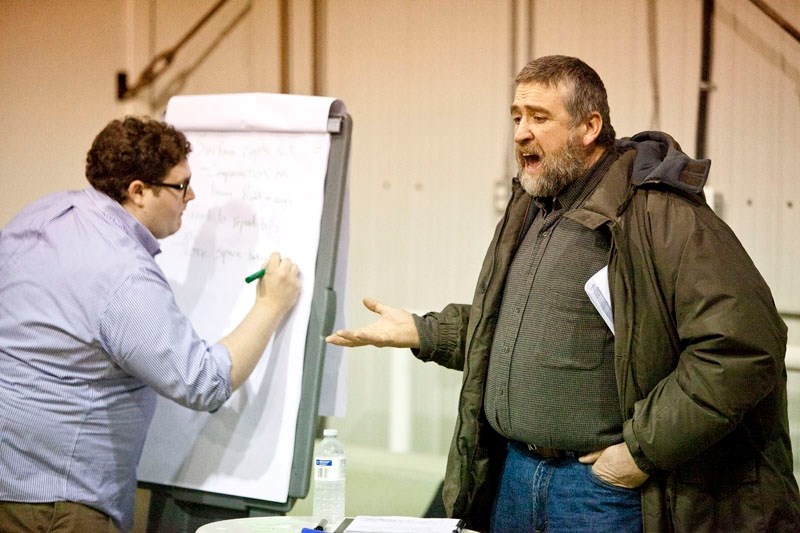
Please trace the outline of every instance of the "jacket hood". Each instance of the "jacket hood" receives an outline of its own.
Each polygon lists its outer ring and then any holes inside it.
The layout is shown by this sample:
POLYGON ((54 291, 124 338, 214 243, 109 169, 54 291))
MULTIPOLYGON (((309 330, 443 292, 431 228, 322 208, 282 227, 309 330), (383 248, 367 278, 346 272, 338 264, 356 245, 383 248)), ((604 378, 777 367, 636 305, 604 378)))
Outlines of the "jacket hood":
POLYGON ((635 188, 647 184, 665 184, 676 189, 693 194, 703 195, 703 188, 707 180, 711 162, 709 159, 693 159, 683 152, 677 142, 666 133, 654 131, 646 131, 627 138, 617 140, 617 148, 621 151, 635 149, 637 153, 633 166, 630 181, 635 188))

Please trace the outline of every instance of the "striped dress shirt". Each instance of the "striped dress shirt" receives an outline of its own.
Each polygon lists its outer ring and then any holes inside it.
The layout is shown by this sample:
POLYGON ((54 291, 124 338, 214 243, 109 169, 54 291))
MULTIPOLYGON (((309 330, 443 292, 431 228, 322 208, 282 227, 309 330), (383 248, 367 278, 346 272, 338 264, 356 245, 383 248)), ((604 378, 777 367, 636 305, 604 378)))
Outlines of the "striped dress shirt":
POLYGON ((91 188, 48 195, 27 207, 0 232, 0 464, 0 501, 33 502, 71 501, 84 504, 108 514, 122 531, 132 528, 137 465, 155 405, 156 393, 195 410, 217 410, 231 394, 229 353, 221 344, 209 345, 197 335, 187 317, 178 309, 172 290, 154 258, 160 250, 156 238, 115 200, 91 188))

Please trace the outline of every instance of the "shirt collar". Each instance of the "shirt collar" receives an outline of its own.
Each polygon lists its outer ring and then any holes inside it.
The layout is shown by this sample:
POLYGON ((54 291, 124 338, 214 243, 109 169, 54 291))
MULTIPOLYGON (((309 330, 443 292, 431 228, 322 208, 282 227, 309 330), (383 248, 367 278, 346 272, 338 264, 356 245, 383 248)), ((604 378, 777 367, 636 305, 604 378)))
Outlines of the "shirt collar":
POLYGON ((90 186, 83 190, 88 197, 97 208, 104 218, 122 229, 137 240, 147 251, 152 256, 158 255, 161 251, 159 242, 147 228, 143 225, 118 202, 107 195, 90 186))

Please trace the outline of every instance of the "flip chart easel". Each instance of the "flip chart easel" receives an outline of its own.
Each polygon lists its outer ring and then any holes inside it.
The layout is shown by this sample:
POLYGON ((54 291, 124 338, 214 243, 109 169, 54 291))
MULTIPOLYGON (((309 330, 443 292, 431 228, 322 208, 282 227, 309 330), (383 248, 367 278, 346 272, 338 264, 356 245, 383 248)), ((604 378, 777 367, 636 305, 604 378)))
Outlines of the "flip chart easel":
POLYGON ((336 315, 337 283, 343 278, 337 268, 343 224, 352 121, 341 102, 332 98, 258 93, 228 95, 177 96, 170 101, 165 120, 184 132, 194 148, 189 160, 197 205, 193 215, 191 202, 184 215, 184 228, 162 243, 163 268, 174 289, 179 304, 192 319, 201 337, 215 343, 240 320, 252 302, 254 287, 244 282, 244 277, 259 268, 269 252, 276 248, 299 264, 304 282, 300 300, 271 342, 252 376, 217 413, 197 413, 160 398, 138 469, 139 486, 151 490, 148 531, 194 531, 203 524, 222 519, 284 514, 308 494, 326 348, 324 337, 332 331, 336 315), (221 288, 215 278, 231 284, 221 288))

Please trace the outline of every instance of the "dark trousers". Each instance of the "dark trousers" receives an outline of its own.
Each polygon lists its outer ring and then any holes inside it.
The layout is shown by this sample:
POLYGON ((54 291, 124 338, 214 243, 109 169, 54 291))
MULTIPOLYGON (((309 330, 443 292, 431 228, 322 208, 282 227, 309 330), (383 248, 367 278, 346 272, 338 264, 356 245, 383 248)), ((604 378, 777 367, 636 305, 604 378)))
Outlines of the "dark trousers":
POLYGON ((0 532, 5 533, 118 533, 118 530, 107 515, 97 510, 82 504, 70 502, 30 503, 18 502, 0 502, 0 532))

